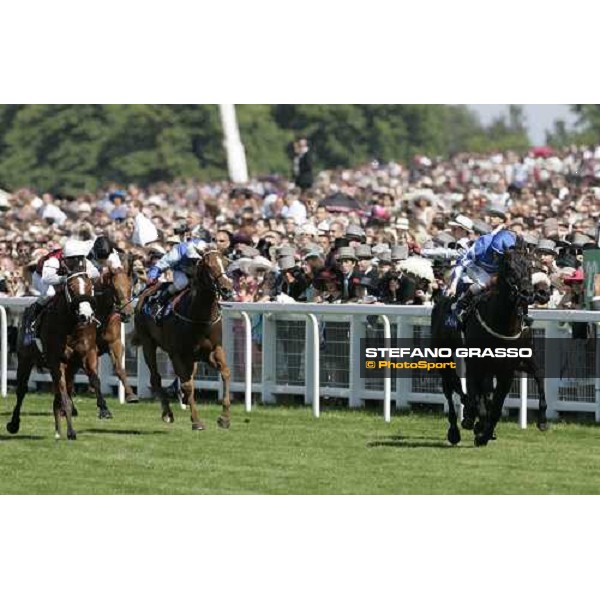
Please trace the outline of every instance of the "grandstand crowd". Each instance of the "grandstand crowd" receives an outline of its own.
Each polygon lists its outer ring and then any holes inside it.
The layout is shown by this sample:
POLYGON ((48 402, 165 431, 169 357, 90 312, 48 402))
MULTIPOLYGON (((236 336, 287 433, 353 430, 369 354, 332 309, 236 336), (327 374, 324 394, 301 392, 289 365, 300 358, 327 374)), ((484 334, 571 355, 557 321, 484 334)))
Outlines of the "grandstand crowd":
POLYGON ((117 249, 132 256, 137 292, 145 287, 148 269, 177 243, 194 237, 214 242, 226 260, 238 301, 426 304, 448 285, 448 275, 455 260, 480 235, 504 228, 523 234, 534 261, 534 283, 548 291, 547 307, 582 307, 582 251, 597 246, 597 229, 600 216, 600 147, 532 148, 525 156, 510 152, 487 155, 459 154, 448 160, 416 155, 409 164, 371 162, 355 168, 313 172, 310 147, 300 142, 291 177, 276 176, 257 178, 240 187, 226 181, 158 183, 145 188, 135 185, 83 192, 75 197, 29 189, 0 192, 0 296, 31 296, 40 293, 32 286, 32 276, 41 258, 68 239, 91 240, 106 234, 117 249))

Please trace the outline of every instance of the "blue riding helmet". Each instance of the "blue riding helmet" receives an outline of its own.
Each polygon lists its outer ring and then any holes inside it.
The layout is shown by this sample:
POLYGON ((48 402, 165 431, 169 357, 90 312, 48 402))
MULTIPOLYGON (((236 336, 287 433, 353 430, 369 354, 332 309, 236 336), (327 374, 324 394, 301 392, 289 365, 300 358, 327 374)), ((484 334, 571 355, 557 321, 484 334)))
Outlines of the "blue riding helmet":
POLYGON ((509 249, 515 246, 516 238, 512 232, 505 230, 501 230, 490 238, 491 234, 487 236, 482 236, 477 242, 481 242, 475 250, 476 262, 489 273, 496 273, 499 266, 499 258, 509 249))
POLYGON ((515 246, 516 240, 515 236, 512 232, 505 230, 501 230, 495 234, 495 235, 490 246, 493 251, 498 254, 503 255, 505 251, 515 246))

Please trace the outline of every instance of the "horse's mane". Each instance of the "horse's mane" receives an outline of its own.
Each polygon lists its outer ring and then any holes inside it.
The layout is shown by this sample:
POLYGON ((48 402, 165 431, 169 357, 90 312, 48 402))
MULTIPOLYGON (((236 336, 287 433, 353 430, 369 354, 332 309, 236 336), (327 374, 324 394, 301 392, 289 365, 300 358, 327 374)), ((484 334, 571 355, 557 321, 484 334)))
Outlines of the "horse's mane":
POLYGON ((527 246, 522 236, 517 235, 514 248, 507 251, 500 265, 498 273, 500 278, 505 279, 509 277, 516 278, 518 282, 530 281, 531 262, 530 257, 527 252, 527 246))

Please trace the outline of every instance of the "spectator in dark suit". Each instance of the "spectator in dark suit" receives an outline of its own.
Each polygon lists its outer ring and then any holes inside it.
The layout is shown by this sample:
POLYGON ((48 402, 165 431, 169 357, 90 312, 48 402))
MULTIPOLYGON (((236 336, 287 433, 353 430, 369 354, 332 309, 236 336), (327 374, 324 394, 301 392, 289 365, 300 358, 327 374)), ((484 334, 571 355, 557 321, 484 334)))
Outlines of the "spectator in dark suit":
POLYGON ((303 191, 311 188, 313 184, 312 159, 312 154, 309 147, 308 142, 304 137, 295 142, 294 147, 293 170, 295 185, 303 191))

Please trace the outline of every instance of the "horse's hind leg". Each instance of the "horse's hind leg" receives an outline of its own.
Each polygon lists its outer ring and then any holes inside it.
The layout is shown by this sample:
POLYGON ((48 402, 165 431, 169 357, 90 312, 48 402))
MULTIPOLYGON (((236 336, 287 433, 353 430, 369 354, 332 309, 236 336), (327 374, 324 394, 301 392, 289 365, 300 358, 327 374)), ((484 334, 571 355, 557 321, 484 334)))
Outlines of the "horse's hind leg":
POLYGON ((8 432, 12 434, 18 433, 20 426, 20 414, 23 401, 27 391, 28 382, 33 365, 32 357, 20 355, 17 370, 17 384, 16 391, 17 401, 13 411, 11 419, 6 426, 8 432))
POLYGON ((128 382, 125 370, 122 366, 122 361, 124 350, 119 337, 115 341, 109 344, 109 353, 117 376, 123 385, 125 390, 125 401, 128 403, 137 403, 138 399, 128 382))
POLYGON ((230 412, 230 383, 231 373, 226 360, 226 356, 222 346, 218 346, 211 354, 211 358, 210 363, 220 371, 224 387, 223 391, 222 412, 217 421, 218 425, 223 428, 229 428, 231 419, 230 412))
POLYGON ((157 346, 151 339, 145 338, 142 345, 145 361, 150 372, 150 377, 151 389, 154 396, 158 396, 161 402, 162 414, 163 421, 170 423, 174 423, 174 416, 170 407, 167 395, 162 388, 162 381, 158 368, 156 352, 157 352, 157 346))

